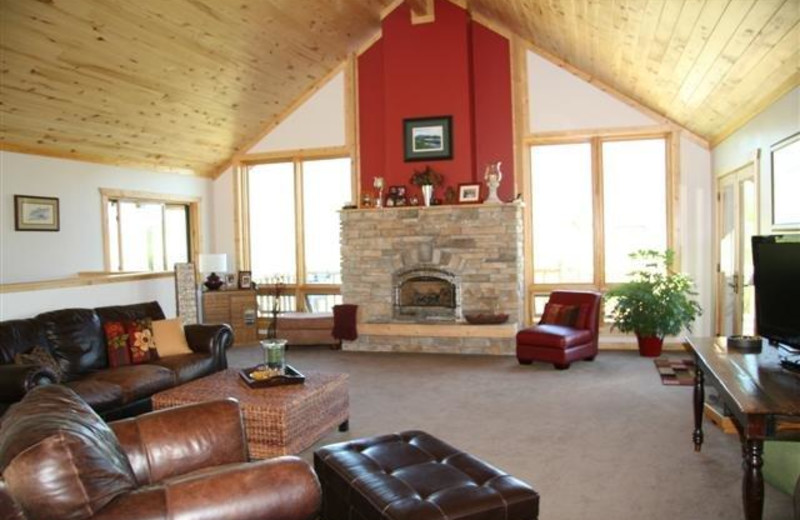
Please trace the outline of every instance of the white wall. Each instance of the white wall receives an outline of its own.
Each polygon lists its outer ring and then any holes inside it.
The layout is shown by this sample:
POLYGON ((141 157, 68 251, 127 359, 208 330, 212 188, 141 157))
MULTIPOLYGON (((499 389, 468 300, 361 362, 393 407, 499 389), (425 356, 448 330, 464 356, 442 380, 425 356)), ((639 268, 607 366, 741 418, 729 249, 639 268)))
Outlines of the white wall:
MULTIPOLYGON (((257 144, 246 153, 270 152, 343 146, 346 144, 345 135, 345 104, 344 71, 335 76, 257 144)), ((227 253, 231 271, 237 264, 235 241, 234 214, 235 203, 234 196, 234 177, 232 169, 228 169, 213 181, 213 185, 215 241, 212 250, 217 253, 227 253)))
POLYGON ((168 318, 175 317, 176 311, 175 278, 159 278, 149 280, 47 290, 0 294, 0 320, 5 320, 32 317, 42 312, 67 308, 93 308, 102 306, 132 304, 157 300, 168 318))
POLYGON ((532 52, 527 51, 529 114, 529 128, 534 132, 562 131, 580 129, 651 126, 659 123, 646 115, 532 52))
POLYGON ((210 180, 186 175, 160 173, 24 154, 0 152, 0 279, 0 283, 29 282, 73 276, 80 271, 97 271, 104 270, 100 188, 121 189, 201 197, 201 231, 204 244, 212 243, 210 213, 212 201, 210 180), (54 197, 59 198, 61 227, 59 232, 27 232, 14 230, 14 215, 13 198, 15 194, 54 197))
MULTIPOLYGON (((713 173, 718 176, 737 169, 752 159, 756 150, 761 150, 760 169, 760 232, 767 234, 771 232, 771 172, 770 149, 773 144, 791 135, 800 131, 800 86, 791 91, 764 110, 745 125, 714 148, 712 152, 713 173)), ((796 195, 800 202, 800 194, 796 195)))
POLYGON ((234 176, 232 168, 227 168, 213 183, 213 191, 214 209, 213 222, 215 242, 213 246, 213 253, 224 253, 228 255, 228 270, 233 271, 239 270, 236 261, 235 232, 235 213, 234 176))
POLYGON ((344 80, 344 72, 340 72, 327 83, 257 144, 249 150, 250 153, 265 152, 306 148, 315 148, 345 145, 344 80))
POLYGON ((681 264, 682 269, 693 277, 699 294, 698 299, 704 313, 693 326, 692 334, 709 336, 714 333, 714 313, 713 218, 713 182, 711 172, 711 157, 709 151, 687 138, 680 138, 680 169, 681 179, 679 196, 681 203, 679 224, 680 228, 681 264))
MULTIPOLYGON (((646 115, 532 52, 527 52, 527 66, 530 128, 533 133, 541 132, 642 127, 657 127, 660 123, 646 115)), ((711 335, 713 325, 713 260, 712 241, 713 189, 710 152, 686 138, 680 138, 680 201, 679 222, 681 237, 681 269, 695 280, 704 314, 693 325, 693 333, 699 335, 711 335)))
MULTIPOLYGON (((31 282, 76 276, 78 272, 104 270, 100 188, 106 188, 200 197, 200 230, 204 250, 214 243, 212 231, 213 198, 211 181, 203 178, 102 165, 77 161, 0 151, 0 283, 31 282), (14 194, 54 197, 59 198, 61 226, 59 232, 32 232, 14 231, 14 194)), ((174 309, 174 280, 120 283, 92 287, 4 294, 0 300, 0 320, 14 316, 30 316, 45 309, 84 305, 93 307, 103 304, 132 303, 157 296, 164 309, 174 309)))

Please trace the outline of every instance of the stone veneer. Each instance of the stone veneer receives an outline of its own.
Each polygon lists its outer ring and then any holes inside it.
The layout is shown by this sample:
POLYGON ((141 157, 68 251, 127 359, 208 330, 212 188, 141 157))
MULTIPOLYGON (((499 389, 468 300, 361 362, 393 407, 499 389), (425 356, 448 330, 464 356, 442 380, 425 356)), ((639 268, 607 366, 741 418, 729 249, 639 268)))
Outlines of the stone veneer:
POLYGON ((514 335, 523 317, 523 209, 520 203, 497 205, 415 207, 341 211, 342 279, 342 302, 358 305, 359 339, 343 344, 346 350, 399 351, 499 354, 512 354, 515 348, 514 335), (460 283, 462 312, 489 312, 495 309, 510 316, 505 326, 468 325, 461 316, 447 324, 411 323, 393 318, 393 274, 413 267, 441 269, 455 273, 460 283))

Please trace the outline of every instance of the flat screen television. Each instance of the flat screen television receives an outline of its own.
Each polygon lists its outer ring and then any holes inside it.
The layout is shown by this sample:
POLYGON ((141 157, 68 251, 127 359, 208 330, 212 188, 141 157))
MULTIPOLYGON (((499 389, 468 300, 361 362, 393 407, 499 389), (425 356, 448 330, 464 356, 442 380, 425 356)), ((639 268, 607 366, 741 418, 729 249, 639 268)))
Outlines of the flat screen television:
POLYGON ((785 361, 797 363, 800 352, 800 234, 788 234, 784 235, 756 236, 752 238, 756 316, 756 329, 759 335, 767 339, 770 343, 783 349, 790 355, 785 361))

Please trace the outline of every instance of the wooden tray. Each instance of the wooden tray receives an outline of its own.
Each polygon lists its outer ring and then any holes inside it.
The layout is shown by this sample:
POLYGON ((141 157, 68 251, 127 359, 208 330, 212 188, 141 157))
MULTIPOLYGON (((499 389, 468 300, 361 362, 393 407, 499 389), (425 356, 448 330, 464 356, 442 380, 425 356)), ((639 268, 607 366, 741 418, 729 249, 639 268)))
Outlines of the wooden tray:
POLYGON ((239 376, 250 388, 261 388, 285 385, 298 384, 302 384, 305 380, 305 376, 293 367, 287 364, 284 370, 284 375, 275 376, 265 380, 256 380, 250 377, 250 373, 256 370, 259 366, 254 366, 239 370, 239 376))

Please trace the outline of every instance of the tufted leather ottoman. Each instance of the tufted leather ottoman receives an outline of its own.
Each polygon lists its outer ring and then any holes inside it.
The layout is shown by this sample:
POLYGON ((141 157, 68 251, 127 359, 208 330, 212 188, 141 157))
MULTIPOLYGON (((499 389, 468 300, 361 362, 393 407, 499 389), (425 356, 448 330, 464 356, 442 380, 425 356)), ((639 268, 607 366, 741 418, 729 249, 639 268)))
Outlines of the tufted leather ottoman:
POLYGON ((539 496, 530 486, 470 455, 457 449, 422 431, 409 431, 401 433, 367 438, 323 447, 314 453, 315 468, 323 489, 323 519, 328 520, 533 520, 538 518, 539 496))

